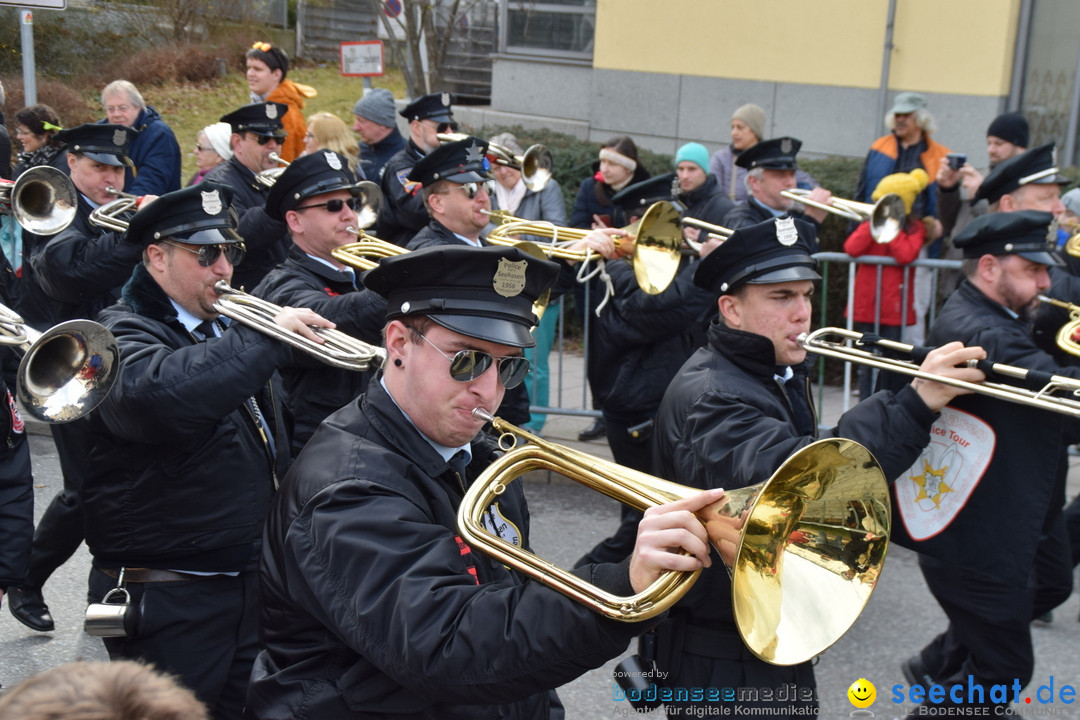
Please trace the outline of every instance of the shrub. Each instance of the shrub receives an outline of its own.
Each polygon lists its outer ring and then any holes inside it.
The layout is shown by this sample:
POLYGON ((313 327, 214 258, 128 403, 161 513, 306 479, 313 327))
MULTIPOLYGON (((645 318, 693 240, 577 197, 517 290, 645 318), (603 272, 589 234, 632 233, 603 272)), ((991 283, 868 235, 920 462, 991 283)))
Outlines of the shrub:
MULTIPOLYGON (((37 102, 48 105, 56 110, 65 127, 71 127, 98 119, 96 107, 90 104, 84 96, 65 83, 55 80, 42 78, 37 81, 37 102)), ((0 77, 6 90, 6 107, 5 118, 9 131, 14 139, 14 117, 16 112, 26 106, 22 76, 0 77)))
POLYGON ((220 76, 224 68, 220 62, 215 48, 205 45, 186 44, 158 46, 144 49, 133 53, 116 56, 102 68, 98 75, 99 79, 109 82, 115 79, 126 79, 138 86, 163 84, 168 82, 185 83, 197 83, 210 81, 220 76))

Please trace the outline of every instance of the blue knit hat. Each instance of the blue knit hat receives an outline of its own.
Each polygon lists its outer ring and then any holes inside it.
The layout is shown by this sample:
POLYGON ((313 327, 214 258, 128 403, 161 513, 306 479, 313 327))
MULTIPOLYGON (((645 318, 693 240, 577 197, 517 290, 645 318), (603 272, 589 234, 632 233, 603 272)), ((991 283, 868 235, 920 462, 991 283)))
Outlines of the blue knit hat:
POLYGON ((706 148, 702 144, 692 142, 683 145, 679 148, 675 157, 675 163, 676 169, 680 162, 687 161, 695 163, 707 173, 709 166, 709 154, 706 148))

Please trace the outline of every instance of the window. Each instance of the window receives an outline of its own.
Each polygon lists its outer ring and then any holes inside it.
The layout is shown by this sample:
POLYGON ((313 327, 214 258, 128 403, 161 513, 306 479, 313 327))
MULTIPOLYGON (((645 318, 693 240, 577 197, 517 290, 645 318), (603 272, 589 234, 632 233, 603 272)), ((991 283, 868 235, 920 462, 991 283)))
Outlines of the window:
POLYGON ((501 0, 502 20, 501 51, 513 54, 525 54, 591 60, 594 36, 595 0, 548 0, 544 2, 531 2, 527 0, 501 0))

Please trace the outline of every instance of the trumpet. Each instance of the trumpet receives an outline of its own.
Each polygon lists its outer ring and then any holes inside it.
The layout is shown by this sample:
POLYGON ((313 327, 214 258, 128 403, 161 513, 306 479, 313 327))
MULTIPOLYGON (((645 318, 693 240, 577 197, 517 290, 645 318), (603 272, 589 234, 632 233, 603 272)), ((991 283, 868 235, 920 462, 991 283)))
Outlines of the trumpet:
MULTIPOLYGON (((1056 345, 1063 351, 1076 356, 1080 356, 1080 306, 1071 303, 1040 295, 1039 300, 1044 303, 1065 309, 1069 312, 1070 318, 1058 331, 1055 338, 1056 345)), ((1075 237, 1080 237, 1078 232, 1075 237)))
POLYGON ((76 216, 78 202, 76 189, 69 177, 59 170, 50 166, 39 166, 26 170, 16 182, 0 181, 0 212, 10 212, 18 224, 28 231, 43 236, 56 234, 68 227, 76 216))
MULTIPOLYGON (((828 648, 850 628, 869 599, 879 576, 889 540, 891 503, 883 471, 868 450, 854 441, 835 438, 812 443, 791 456, 766 482, 725 493, 724 498, 697 513, 718 552, 724 526, 741 528, 734 561, 729 568, 732 580, 732 601, 737 628, 747 647, 765 662, 784 666, 804 662, 828 648)), ((513 479, 536 468, 553 471, 640 510, 692 496, 701 491, 668 481, 541 439, 478 408, 473 415, 493 423, 505 452, 471 484, 458 510, 458 527, 468 544, 608 618, 629 622, 647 619, 669 608, 690 589, 700 572, 667 572, 643 592, 627 597, 612 595, 486 530, 482 525, 491 505, 513 479)))
POLYGON ((363 271, 370 270, 377 266, 379 259, 408 252, 405 248, 368 234, 362 229, 348 227, 348 231, 358 236, 359 240, 333 249, 330 253, 335 259, 344 264, 363 271))
POLYGON ((270 152, 267 156, 269 160, 279 163, 282 167, 276 167, 261 171, 255 175, 256 181, 264 186, 269 188, 273 187, 277 180, 284 171, 291 163, 283 159, 275 152, 270 152))
MULTIPOLYGON (((646 293, 658 294, 668 287, 677 273, 681 259, 682 238, 678 212, 670 202, 662 201, 650 206, 636 223, 623 228, 625 233, 635 235, 631 260, 639 287, 646 293)), ((600 257, 590 250, 573 250, 554 244, 560 240, 579 241, 592 231, 576 228, 559 227, 543 221, 529 221, 497 213, 488 213, 502 222, 486 237, 491 244, 514 245, 522 242, 510 236, 517 235, 534 235, 551 239, 552 244, 542 243, 536 245, 549 257, 584 263, 600 257)))
POLYGON ((369 344, 339 331, 326 328, 312 328, 325 342, 321 344, 285 329, 275 323, 273 319, 282 309, 281 307, 231 287, 226 281, 220 280, 214 286, 220 297, 214 302, 214 307, 219 313, 253 329, 290 345, 333 367, 363 372, 381 365, 387 355, 383 348, 369 344))
POLYGON ((927 349, 835 327, 824 327, 812 332, 800 334, 796 341, 805 349, 816 354, 959 387, 980 394, 1044 410, 1080 418, 1080 380, 988 361, 979 361, 971 364, 990 376, 1010 378, 1037 389, 996 382, 974 383, 924 372, 915 362, 876 355, 869 351, 845 345, 843 341, 853 341, 856 346, 871 347, 875 346, 914 357, 927 349))
MULTIPOLYGON (((551 179, 553 170, 553 157, 547 146, 535 144, 526 149, 524 155, 516 155, 504 146, 489 142, 488 149, 489 161, 520 171, 526 188, 534 192, 540 192, 551 179)), ((438 133, 437 138, 443 143, 454 142, 466 139, 471 136, 459 133, 438 133)))
POLYGON ((878 243, 885 244, 892 242, 903 228, 907 213, 904 201, 894 193, 886 194, 874 204, 833 197, 828 205, 809 199, 810 190, 796 188, 779 193, 784 197, 857 222, 869 221, 871 234, 878 243))
POLYGON ((98 323, 87 320, 74 320, 63 322, 42 333, 32 328, 16 313, 4 305, 0 305, 0 345, 8 345, 23 355, 17 372, 16 395, 22 408, 30 415, 47 423, 58 424, 73 421, 91 412, 106 396, 118 377, 118 346, 110 331, 98 323))

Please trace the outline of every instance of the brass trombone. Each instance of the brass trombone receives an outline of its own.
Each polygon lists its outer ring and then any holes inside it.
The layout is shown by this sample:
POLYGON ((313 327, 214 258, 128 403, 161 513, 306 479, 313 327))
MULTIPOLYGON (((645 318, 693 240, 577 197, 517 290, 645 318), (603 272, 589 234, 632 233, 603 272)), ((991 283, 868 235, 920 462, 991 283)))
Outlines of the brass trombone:
MULTIPOLYGON (((658 294, 668 287, 677 273, 681 258, 682 237, 678 212, 670 202, 662 201, 650 206, 636 223, 624 228, 623 240, 627 241, 630 234, 634 235, 631 260, 639 287, 646 293, 658 294)), ((521 242, 514 235, 533 235, 551 239, 552 244, 542 243, 536 244, 548 257, 580 262, 595 260, 601 256, 589 250, 571 250, 554 243, 561 241, 577 242, 587 236, 591 231, 578 228, 559 227, 544 221, 529 221, 496 213, 488 213, 501 222, 486 238, 492 244, 515 245, 521 242)))
POLYGON ((4 305, 0 305, 0 345, 10 346, 22 355, 18 370, 15 392, 20 405, 28 414, 47 423, 58 424, 73 421, 91 412, 107 395, 117 378, 118 346, 111 332, 98 323, 87 320, 74 320, 63 322, 42 333, 32 328, 16 313, 4 305))
MULTIPOLYGON (((1078 334, 1080 330, 1080 305, 1040 295, 1039 301, 1065 309, 1069 312, 1070 318, 1058 331, 1055 338, 1055 342, 1060 349, 1075 356, 1080 356, 1080 338, 1078 334)), ((1078 232, 1075 237, 1080 237, 1078 232)))
MULTIPOLYGON (((761 659, 780 666, 801 663, 826 650, 850 628, 869 599, 880 573, 889 540, 891 503, 884 473, 869 451, 851 439, 827 439, 810 444, 791 456, 765 483, 726 492, 721 500, 697 513, 718 552, 723 526, 741 528, 734 562, 730 568, 735 623, 746 645, 761 659)), ((536 468, 555 472, 640 510, 689 497, 700 492, 539 438, 478 408, 473 413, 504 434, 499 443, 507 450, 472 483, 458 511, 458 528, 468 544, 609 618, 625 621, 643 620, 665 611, 687 592, 700 573, 667 572, 645 591, 629 597, 614 596, 497 536, 483 526, 490 507, 513 479, 536 468)))
POLYGON ((784 197, 857 222, 869 221, 871 234, 878 243, 885 244, 893 241, 903 228, 907 213, 904 201, 894 193, 887 194, 875 203, 865 203, 834 197, 826 204, 809 199, 810 190, 795 188, 779 193, 784 197))
POLYGON ((347 370, 366 371, 381 364, 385 358, 385 349, 369 344, 339 331, 327 328, 312 328, 325 342, 321 344, 283 328, 275 323, 273 319, 282 309, 281 307, 231 287, 226 281, 220 280, 214 286, 220 297, 214 302, 214 308, 223 315, 307 353, 326 364, 347 370))
MULTIPOLYGON (((553 157, 547 146, 535 144, 526 149, 524 155, 516 155, 509 149, 501 145, 488 142, 488 156, 490 161, 520 171, 526 188, 534 192, 540 192, 551 179, 553 170, 553 157)), ((445 143, 461 141, 471 136, 461 133, 440 133, 436 135, 440 142, 445 143)))
POLYGON ((1080 380, 988 361, 980 361, 972 365, 984 370, 988 376, 994 374, 1015 379, 1024 384, 1040 387, 1036 391, 1008 384, 992 382, 974 383, 924 372, 915 362, 875 355, 867 350, 859 349, 859 345, 866 347, 875 346, 912 356, 917 348, 912 345, 874 337, 873 343, 864 334, 836 327, 824 327, 807 334, 801 334, 796 341, 804 348, 816 354, 963 388, 973 392, 1024 405, 1080 418, 1080 380), (855 347, 845 345, 844 341, 854 341, 855 347))
POLYGON ((68 227, 77 214, 78 201, 75 186, 66 174, 50 166, 39 166, 27 170, 14 183, 0 182, 0 212, 10 211, 16 221, 27 231, 44 236, 56 234, 68 227))

